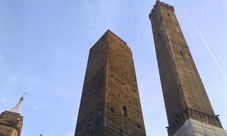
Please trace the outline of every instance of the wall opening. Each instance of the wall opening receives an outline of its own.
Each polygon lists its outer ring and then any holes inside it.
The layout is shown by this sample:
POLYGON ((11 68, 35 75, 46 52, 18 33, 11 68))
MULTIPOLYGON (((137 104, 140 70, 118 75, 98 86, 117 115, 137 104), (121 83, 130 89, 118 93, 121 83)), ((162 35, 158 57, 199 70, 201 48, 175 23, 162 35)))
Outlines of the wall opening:
POLYGON ((181 56, 183 57, 183 53, 184 52, 180 51, 181 56))
POLYGON ((114 112, 114 109, 113 108, 109 109, 112 111, 110 112, 114 112))
POLYGON ((128 117, 128 114, 127 109, 124 105, 123 108, 123 110, 124 116, 128 117))

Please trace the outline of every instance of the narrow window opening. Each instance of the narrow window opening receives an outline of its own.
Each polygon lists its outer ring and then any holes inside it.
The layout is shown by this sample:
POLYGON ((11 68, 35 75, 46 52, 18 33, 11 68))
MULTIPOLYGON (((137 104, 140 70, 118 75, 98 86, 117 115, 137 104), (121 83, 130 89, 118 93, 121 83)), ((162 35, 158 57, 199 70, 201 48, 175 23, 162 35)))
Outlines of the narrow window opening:
POLYGON ((181 50, 180 52, 181 56, 183 56, 183 52, 181 50))
POLYGON ((127 109, 124 105, 123 108, 124 116, 128 117, 127 109))
POLYGON ((92 123, 91 122, 91 119, 89 119, 87 123, 88 124, 92 123))
POLYGON ((139 124, 136 126, 139 128, 141 128, 141 125, 139 124))
POLYGON ((161 38, 161 34, 159 32, 159 38, 161 38))
POLYGON ((100 108, 99 113, 99 117, 101 115, 102 111, 100 108))
POLYGON ((115 109, 111 108, 111 112, 114 112, 114 110, 115 109))

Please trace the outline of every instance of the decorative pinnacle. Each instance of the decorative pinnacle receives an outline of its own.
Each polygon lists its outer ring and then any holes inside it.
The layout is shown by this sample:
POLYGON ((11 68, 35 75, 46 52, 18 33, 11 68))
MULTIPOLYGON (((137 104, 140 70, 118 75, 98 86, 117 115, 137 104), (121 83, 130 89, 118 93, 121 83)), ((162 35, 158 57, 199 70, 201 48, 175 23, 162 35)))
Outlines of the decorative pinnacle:
POLYGON ((24 95, 26 95, 26 91, 25 93, 22 94, 24 94, 20 99, 16 106, 14 107, 10 110, 9 111, 11 112, 20 113, 21 106, 24 98, 24 95))

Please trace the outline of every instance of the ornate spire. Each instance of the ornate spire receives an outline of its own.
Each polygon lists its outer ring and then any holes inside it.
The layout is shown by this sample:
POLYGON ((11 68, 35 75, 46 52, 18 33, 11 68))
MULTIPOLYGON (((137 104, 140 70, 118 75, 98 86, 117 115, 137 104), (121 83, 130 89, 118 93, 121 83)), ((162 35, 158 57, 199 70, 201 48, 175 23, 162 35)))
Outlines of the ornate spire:
POLYGON ((16 106, 10 110, 9 111, 11 112, 20 113, 21 106, 23 101, 24 95, 20 98, 20 99, 16 106))

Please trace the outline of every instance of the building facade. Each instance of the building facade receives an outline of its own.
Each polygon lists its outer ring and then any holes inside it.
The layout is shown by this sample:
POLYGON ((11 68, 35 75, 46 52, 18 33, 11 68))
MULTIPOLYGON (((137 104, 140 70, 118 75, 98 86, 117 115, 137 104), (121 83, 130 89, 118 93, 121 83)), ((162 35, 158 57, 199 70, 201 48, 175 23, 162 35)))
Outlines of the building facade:
POLYGON ((18 103, 15 107, 8 111, 2 112, 2 114, 0 114, 0 136, 20 136, 21 134, 23 122, 23 117, 20 113, 20 110, 23 99, 23 97, 22 96, 18 103))
POLYGON ((169 136, 174 135, 181 127, 185 127, 185 123, 188 122, 192 125, 190 122, 198 122, 201 124, 196 128, 202 131, 200 135, 205 135, 205 130, 201 130, 201 129, 202 124, 222 129, 222 133, 223 131, 222 126, 219 119, 215 114, 212 107, 194 62, 185 39, 182 32, 174 12, 174 7, 162 2, 158 0, 157 1, 149 15, 152 27, 154 40, 157 59, 158 65, 162 88, 165 105, 167 116, 169 126, 167 127, 169 136))
POLYGON ((145 128, 142 113, 140 101, 135 72, 134 65, 132 57, 132 53, 130 49, 125 42, 109 30, 94 44, 90 51, 86 71, 83 88, 80 105, 77 121, 75 132, 75 136, 122 136, 120 135, 129 136, 145 136, 145 128))

